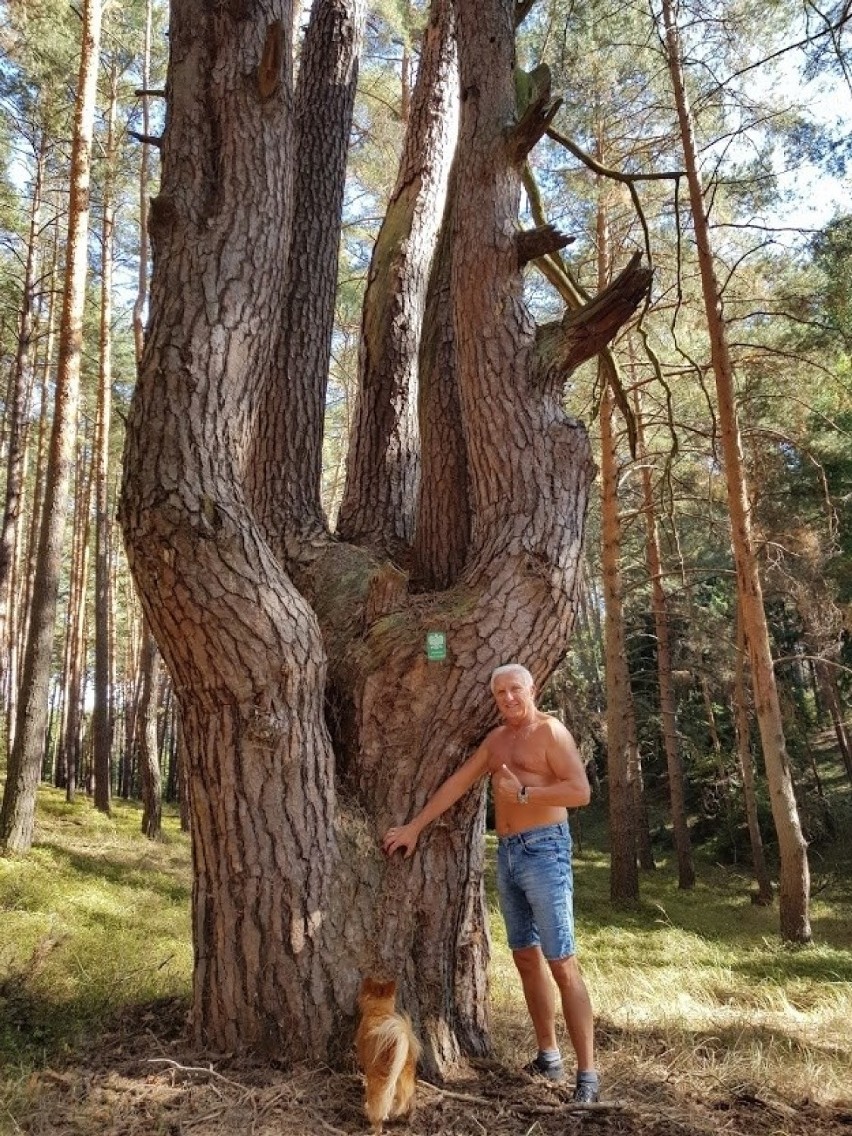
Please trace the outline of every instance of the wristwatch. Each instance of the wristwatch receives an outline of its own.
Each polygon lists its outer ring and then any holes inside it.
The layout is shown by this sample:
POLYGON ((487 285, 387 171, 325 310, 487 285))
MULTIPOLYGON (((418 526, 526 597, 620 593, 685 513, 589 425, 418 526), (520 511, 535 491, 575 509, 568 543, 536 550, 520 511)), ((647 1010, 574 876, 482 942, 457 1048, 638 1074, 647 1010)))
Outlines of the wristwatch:
POLYGON ((522 786, 517 793, 517 797, 518 803, 523 804, 527 804, 529 799, 528 796, 528 786, 522 786))

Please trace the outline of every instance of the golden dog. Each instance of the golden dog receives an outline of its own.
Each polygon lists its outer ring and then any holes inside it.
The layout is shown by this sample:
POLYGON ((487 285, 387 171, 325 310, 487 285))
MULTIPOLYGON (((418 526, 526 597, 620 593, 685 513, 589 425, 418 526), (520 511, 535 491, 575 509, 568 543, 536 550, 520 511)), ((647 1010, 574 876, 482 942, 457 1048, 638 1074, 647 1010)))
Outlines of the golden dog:
POLYGON ((361 1015, 355 1038, 357 1059, 366 1081, 365 1112, 377 1136, 382 1132, 383 1122, 390 1118, 412 1115, 414 1108, 416 1065, 422 1049, 413 1031, 409 1017, 395 1010, 396 984, 395 980, 383 981, 365 977, 357 1000, 361 1015))

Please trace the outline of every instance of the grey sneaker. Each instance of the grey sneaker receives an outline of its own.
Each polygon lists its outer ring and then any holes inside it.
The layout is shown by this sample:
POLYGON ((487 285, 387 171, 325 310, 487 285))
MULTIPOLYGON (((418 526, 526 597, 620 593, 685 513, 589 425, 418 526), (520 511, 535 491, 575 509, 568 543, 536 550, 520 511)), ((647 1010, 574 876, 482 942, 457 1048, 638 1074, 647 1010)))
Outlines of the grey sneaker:
POLYGON ((530 1076, 539 1077, 543 1077, 552 1082, 559 1082, 563 1080, 564 1076, 564 1066, 561 1060, 553 1062, 545 1062, 538 1056, 524 1066, 522 1071, 530 1076))
POLYGON ((598 1102, 600 1098, 599 1084, 587 1082, 578 1082, 575 1087, 572 1097, 573 1103, 580 1104, 593 1104, 598 1102))

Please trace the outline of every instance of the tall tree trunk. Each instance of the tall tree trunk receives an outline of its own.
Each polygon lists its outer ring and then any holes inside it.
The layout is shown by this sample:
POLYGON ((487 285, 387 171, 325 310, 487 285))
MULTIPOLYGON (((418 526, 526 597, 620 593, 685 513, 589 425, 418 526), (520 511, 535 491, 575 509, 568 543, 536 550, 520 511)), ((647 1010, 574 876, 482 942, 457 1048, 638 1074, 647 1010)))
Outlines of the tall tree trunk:
POLYGON ((639 878, 637 865, 635 768, 630 760, 630 721, 632 696, 627 662, 623 615, 623 590, 620 565, 621 527, 618 511, 618 460, 612 425, 615 405, 603 362, 601 380, 604 386, 599 415, 601 434, 601 554, 605 613, 607 736, 609 803, 609 824, 611 851, 610 897, 614 903, 632 903, 639 899, 639 878))
POLYGON ((646 529, 646 562, 651 588, 651 600, 656 638, 657 669, 662 730, 669 785, 669 792, 675 849, 677 859, 679 888, 688 890, 695 886, 695 874, 691 843, 687 821, 682 757, 678 738, 667 603, 662 583, 662 568, 650 463, 645 448, 641 401, 637 390, 634 403, 637 444, 637 456, 641 465, 643 509, 646 529))
POLYGON ((73 800, 82 764, 82 728, 85 679, 87 597, 91 527, 90 523, 95 454, 89 466, 83 466, 84 455, 81 451, 76 481, 74 527, 66 625, 67 643, 62 677, 63 697, 63 717, 58 749, 58 764, 62 771, 67 801, 73 800))
MULTIPOLYGON (((631 738, 632 694, 627 660, 623 610, 623 589, 621 573, 621 524, 618 511, 618 456, 613 424, 615 405, 612 388, 614 364, 611 357, 600 361, 599 374, 603 390, 599 416, 601 435, 601 561, 606 619, 605 628, 606 658, 607 730, 610 849, 610 898, 615 903, 635 903, 639 897, 635 768, 631 760, 631 738)), ((609 276, 609 236, 603 205, 599 205, 597 219, 599 288, 604 288, 609 276)))
POLYGON ((70 473, 75 454, 83 330, 89 212, 90 153, 95 106, 101 22, 101 0, 83 0, 80 65, 72 145, 68 235, 66 246, 66 267, 53 418, 39 546, 14 743, 10 758, 0 818, 0 843, 8 852, 28 852, 33 838, 36 791, 42 761, 49 696, 51 660, 70 473))
MULTIPOLYGON (((318 0, 313 4, 301 59, 292 128, 295 163, 292 197, 283 236, 289 236, 288 269, 284 284, 282 332, 277 338, 276 376, 258 400, 251 462, 248 470, 249 488, 266 535, 275 546, 278 534, 299 532, 305 540, 326 529, 321 500, 322 438, 332 334, 348 138, 356 90, 360 48, 366 9, 364 0, 318 0), (280 470, 293 470, 302 465, 301 476, 280 477, 280 470)), ((286 563, 291 551, 278 548, 286 563)))
MULTIPOLYGON (((117 94, 116 70, 114 64, 111 76, 104 161, 105 177, 103 192, 102 241, 102 270, 99 373, 96 434, 94 459, 95 503, 95 664, 93 720, 93 762, 95 778, 94 804, 100 811, 110 814, 112 776, 111 665, 112 644, 110 631, 112 603, 110 564, 111 527, 108 495, 112 381, 112 312, 114 217, 114 185, 116 158, 115 129, 117 94)), ((148 80, 143 69, 143 85, 148 80)))
MULTIPOLYGON (((18 616, 15 622, 15 648, 12 665, 16 676, 22 672, 25 652, 29 636, 28 631, 45 494, 44 489, 50 428, 48 403, 49 385, 54 364, 54 352, 58 303, 58 241, 55 236, 52 242, 50 271, 47 275, 47 317, 42 352, 38 359, 40 413, 38 423, 28 529, 22 552, 22 566, 17 598, 18 616)), ((9 751, 12 752, 16 725, 19 685, 16 681, 12 686, 12 699, 10 705, 9 751)))
POLYGON ((39 259, 39 237, 42 191, 47 143, 44 135, 36 159, 18 324, 17 346, 10 376, 9 393, 4 414, 4 428, 8 431, 6 465, 5 495, 0 542, 0 692, 7 694, 7 706, 12 700, 10 661, 15 650, 12 617, 16 582, 14 570, 19 539, 25 462, 26 421, 32 394, 35 317, 35 293, 39 259))
POLYGON ((698 151, 684 79, 680 40, 672 0, 663 0, 662 6, 668 62, 676 105, 688 184, 716 388, 738 590, 752 668, 754 696, 780 856, 780 929, 783 940, 804 943, 812 938, 809 917, 809 864, 794 794, 752 530, 750 506, 736 405, 734 375, 723 311, 722 292, 716 276, 706 205, 698 164, 698 151))

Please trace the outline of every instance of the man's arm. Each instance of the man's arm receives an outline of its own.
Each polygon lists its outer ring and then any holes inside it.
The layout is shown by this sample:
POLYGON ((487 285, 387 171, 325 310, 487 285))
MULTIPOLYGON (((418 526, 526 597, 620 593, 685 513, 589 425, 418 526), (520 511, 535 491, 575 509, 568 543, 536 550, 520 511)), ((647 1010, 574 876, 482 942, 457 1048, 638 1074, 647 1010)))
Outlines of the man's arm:
POLYGON ((417 815, 406 825, 389 829, 383 839, 383 850, 388 856, 402 847, 407 858, 412 854, 421 831, 458 801, 487 771, 488 755, 487 742, 484 742, 459 769, 443 782, 417 815))

